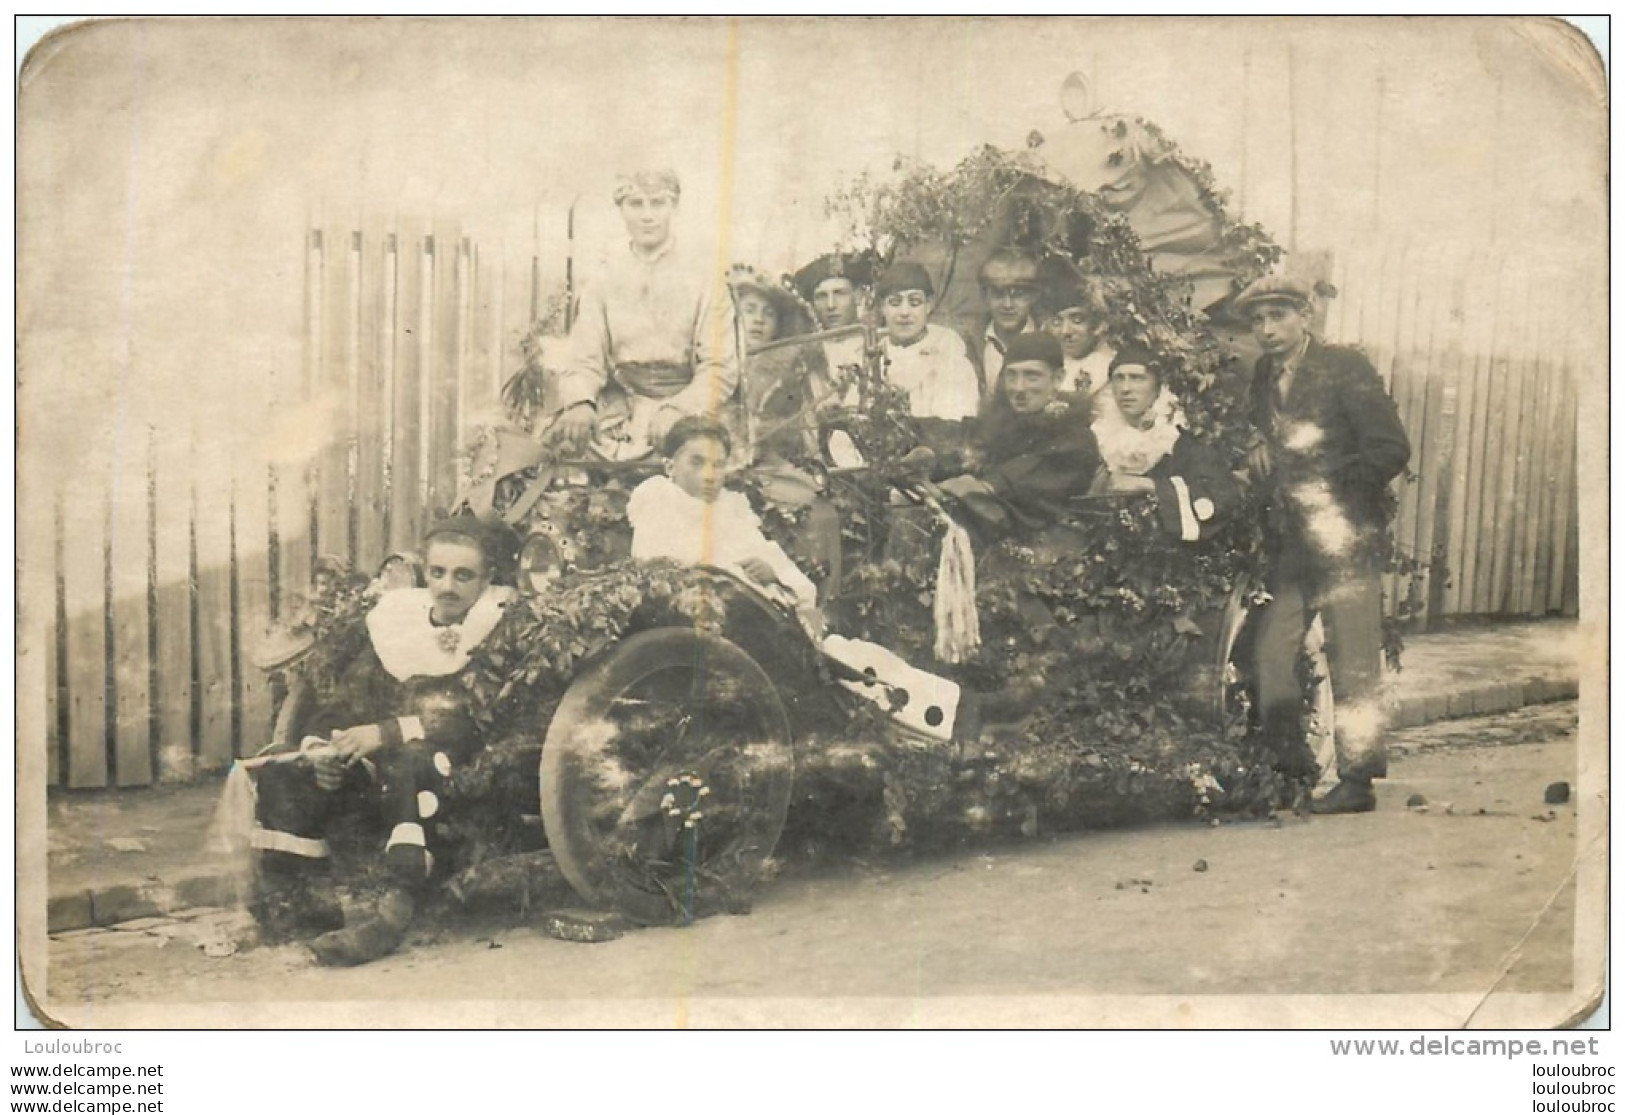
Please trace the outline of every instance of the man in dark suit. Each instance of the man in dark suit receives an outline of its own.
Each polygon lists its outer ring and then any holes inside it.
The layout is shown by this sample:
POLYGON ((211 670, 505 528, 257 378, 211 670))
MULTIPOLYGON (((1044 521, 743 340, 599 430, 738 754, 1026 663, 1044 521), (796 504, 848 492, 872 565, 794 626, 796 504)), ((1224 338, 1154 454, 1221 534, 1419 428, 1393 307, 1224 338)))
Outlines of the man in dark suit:
POLYGON ((1255 646, 1260 711, 1265 730, 1278 744, 1301 752, 1302 690, 1295 671, 1307 629, 1317 614, 1323 622, 1333 696, 1338 784, 1309 805, 1315 813, 1365 812, 1375 807, 1372 779, 1386 776, 1384 720, 1379 701, 1381 640, 1381 547, 1390 515, 1390 482, 1404 471, 1412 449, 1394 404, 1369 360, 1355 349, 1323 345, 1311 335, 1311 289, 1307 282, 1267 275, 1236 297, 1236 311, 1249 320, 1261 350, 1251 388, 1252 419, 1259 433, 1249 457, 1249 470, 1263 497, 1270 602, 1259 612, 1255 646))

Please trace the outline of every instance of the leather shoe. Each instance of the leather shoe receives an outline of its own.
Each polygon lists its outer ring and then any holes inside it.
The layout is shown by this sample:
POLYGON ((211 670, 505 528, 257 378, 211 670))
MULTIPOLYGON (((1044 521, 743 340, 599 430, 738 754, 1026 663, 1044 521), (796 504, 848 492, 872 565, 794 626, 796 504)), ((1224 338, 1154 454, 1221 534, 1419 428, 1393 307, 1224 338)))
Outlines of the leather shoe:
POLYGON ((1309 813, 1322 815, 1370 812, 1376 808, 1376 798, 1370 782, 1344 779, 1339 781, 1333 788, 1320 797, 1310 799, 1309 813))
POLYGON ((353 966, 367 963, 394 952, 403 941, 412 918, 415 904, 412 895, 404 889, 394 889, 384 894, 373 915, 342 929, 323 934, 310 942, 309 946, 319 964, 325 966, 353 966))

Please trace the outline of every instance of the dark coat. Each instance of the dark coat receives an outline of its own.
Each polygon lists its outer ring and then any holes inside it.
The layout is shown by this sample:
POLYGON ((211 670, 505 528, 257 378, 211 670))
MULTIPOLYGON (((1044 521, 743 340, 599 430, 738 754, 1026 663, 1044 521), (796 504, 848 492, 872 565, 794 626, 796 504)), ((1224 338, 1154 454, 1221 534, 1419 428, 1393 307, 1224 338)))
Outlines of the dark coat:
POLYGON ((484 744, 472 715, 468 695, 459 674, 442 677, 417 677, 401 683, 386 671, 368 639, 330 682, 318 686, 317 706, 302 727, 302 734, 328 738, 334 731, 365 724, 378 724, 387 743, 399 743, 402 738, 398 717, 417 716, 423 725, 425 742, 436 750, 443 750, 455 761, 466 761, 484 744))
POLYGON ((1323 345, 1312 339, 1294 375, 1284 409, 1277 415, 1274 400, 1278 361, 1267 355, 1257 361, 1251 392, 1252 419, 1274 454, 1275 468, 1264 492, 1267 537, 1274 552, 1297 549, 1313 554, 1305 536, 1307 507, 1295 494, 1325 482, 1335 506, 1347 519, 1364 553, 1384 533, 1391 514, 1390 482, 1404 471, 1412 450, 1395 405, 1367 357, 1353 349, 1323 345))
POLYGON ((1091 429, 1088 403, 1061 396, 1049 411, 1030 415, 1016 414, 1001 393, 989 404, 977 422, 975 476, 989 484, 1017 523, 1033 528, 1058 520, 1070 498, 1086 494, 1101 464, 1100 450, 1091 429))
POLYGON ((1212 536, 1239 502, 1240 490, 1234 476, 1219 453, 1182 430, 1171 451, 1144 474, 1156 484, 1160 524, 1172 535, 1185 541, 1202 541, 1212 536))

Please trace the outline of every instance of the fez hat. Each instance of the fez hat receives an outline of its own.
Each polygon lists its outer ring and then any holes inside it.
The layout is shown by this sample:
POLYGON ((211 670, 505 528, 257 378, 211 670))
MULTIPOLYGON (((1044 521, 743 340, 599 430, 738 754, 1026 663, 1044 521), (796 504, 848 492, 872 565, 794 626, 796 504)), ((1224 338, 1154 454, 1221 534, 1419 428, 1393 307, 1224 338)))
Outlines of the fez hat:
POLYGON ((1301 308, 1307 308, 1311 303, 1313 292, 1313 284, 1305 279, 1274 274, 1257 279, 1236 296, 1232 304, 1233 312, 1244 317, 1255 305, 1272 302, 1284 302, 1294 304, 1301 308))
POLYGON ((1009 343, 1004 354, 1004 367, 1018 363, 1036 361, 1042 362, 1058 370, 1064 363, 1063 351, 1058 339, 1050 333, 1042 331, 1022 332, 1009 343))
POLYGON ((873 254, 866 251, 859 253, 828 253, 819 257, 796 272, 793 278, 795 288, 807 302, 811 302, 820 283, 832 278, 846 278, 856 287, 872 285, 874 278, 873 254))
POLYGON ((921 264, 913 261, 900 261, 892 265, 881 277, 876 287, 876 298, 883 299, 895 293, 911 290, 920 290, 929 298, 935 295, 934 287, 927 271, 921 264))

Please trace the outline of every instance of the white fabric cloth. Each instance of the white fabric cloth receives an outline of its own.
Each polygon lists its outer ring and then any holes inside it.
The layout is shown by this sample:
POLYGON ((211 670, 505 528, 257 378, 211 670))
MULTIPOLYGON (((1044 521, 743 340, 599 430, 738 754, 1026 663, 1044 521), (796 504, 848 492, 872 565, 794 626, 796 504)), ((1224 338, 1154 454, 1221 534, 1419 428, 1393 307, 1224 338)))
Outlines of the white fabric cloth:
POLYGON ((976 416, 980 403, 978 380, 962 338, 952 330, 938 325, 928 325, 921 339, 909 345, 899 345, 888 338, 885 343, 888 382, 908 393, 911 413, 915 417, 957 420, 976 416))
POLYGON ((816 587, 779 546, 764 536, 758 517, 742 493, 725 490, 711 504, 688 494, 667 476, 655 476, 643 482, 633 492, 627 504, 627 516, 634 530, 630 555, 641 560, 667 558, 688 565, 708 565, 743 573, 742 563, 753 557, 768 563, 778 581, 793 594, 799 606, 816 605, 816 587))
POLYGON ((1099 418, 1113 401, 1109 391, 1110 365, 1116 354, 1116 350, 1103 343, 1081 358, 1064 358, 1061 391, 1087 397, 1092 401, 1094 417, 1099 418))
POLYGON ((1119 475, 1142 476, 1171 452, 1185 418, 1170 393, 1163 389, 1146 412, 1150 422, 1142 428, 1130 425, 1113 401, 1091 425, 1103 460, 1109 471, 1119 475))
POLYGON ((459 624, 436 626, 429 620, 434 598, 428 588, 400 589, 385 593, 367 616, 366 623, 372 645, 384 669, 400 682, 415 677, 442 677, 457 673, 468 663, 471 653, 496 626, 514 595, 512 587, 489 585, 459 624))

